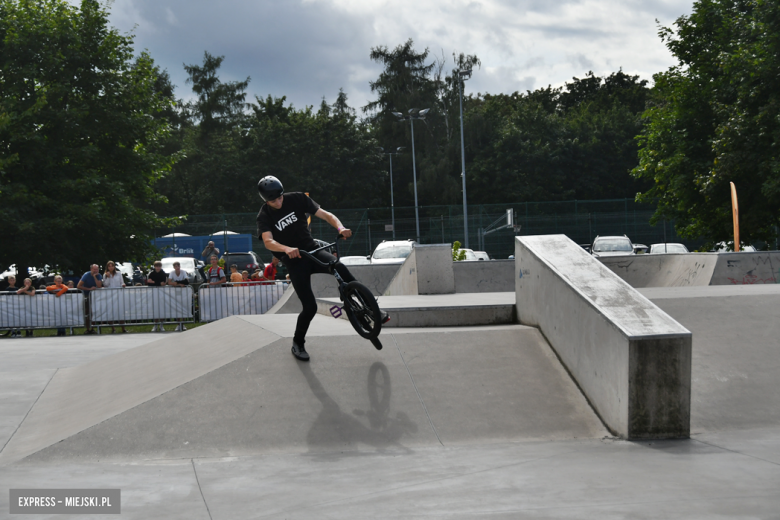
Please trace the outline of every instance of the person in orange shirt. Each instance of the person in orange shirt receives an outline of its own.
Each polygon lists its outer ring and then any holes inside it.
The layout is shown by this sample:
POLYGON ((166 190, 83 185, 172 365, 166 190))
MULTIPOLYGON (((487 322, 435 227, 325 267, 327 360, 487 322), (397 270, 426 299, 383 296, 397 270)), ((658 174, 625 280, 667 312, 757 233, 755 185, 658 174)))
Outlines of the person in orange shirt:
POLYGON ((242 275, 237 270, 237 265, 233 263, 230 267, 231 272, 230 277, 230 282, 233 283, 238 283, 242 281, 242 275))
MULTIPOLYGON (((56 297, 60 297, 68 291, 69 287, 62 283, 63 279, 61 275, 56 275, 54 279, 54 285, 46 286, 46 291, 51 294, 55 294, 56 297)), ((66 334, 65 328, 60 327, 57 331, 57 336, 65 336, 66 334)))

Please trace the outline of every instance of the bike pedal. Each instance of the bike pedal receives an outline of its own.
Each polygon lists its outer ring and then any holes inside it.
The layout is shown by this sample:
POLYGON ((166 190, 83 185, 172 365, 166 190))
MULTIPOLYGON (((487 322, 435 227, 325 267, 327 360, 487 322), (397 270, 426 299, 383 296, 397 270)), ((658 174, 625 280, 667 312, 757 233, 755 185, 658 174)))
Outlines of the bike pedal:
POLYGON ((377 350, 382 350, 383 346, 379 339, 378 338, 374 338, 370 340, 371 342, 377 350))

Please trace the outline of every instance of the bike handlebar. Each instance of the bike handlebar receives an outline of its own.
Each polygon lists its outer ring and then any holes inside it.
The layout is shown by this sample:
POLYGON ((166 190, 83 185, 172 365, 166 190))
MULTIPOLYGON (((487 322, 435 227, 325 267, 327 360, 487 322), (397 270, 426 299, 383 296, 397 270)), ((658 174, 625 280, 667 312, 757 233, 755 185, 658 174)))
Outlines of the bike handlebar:
POLYGON ((313 261, 323 267, 329 267, 333 265, 339 261, 338 240, 343 236, 340 234, 338 234, 335 242, 328 244, 322 246, 310 252, 299 249, 299 253, 305 256, 313 261), (335 246, 336 252, 336 261, 332 263, 326 263, 321 261, 312 254, 328 248, 335 246))

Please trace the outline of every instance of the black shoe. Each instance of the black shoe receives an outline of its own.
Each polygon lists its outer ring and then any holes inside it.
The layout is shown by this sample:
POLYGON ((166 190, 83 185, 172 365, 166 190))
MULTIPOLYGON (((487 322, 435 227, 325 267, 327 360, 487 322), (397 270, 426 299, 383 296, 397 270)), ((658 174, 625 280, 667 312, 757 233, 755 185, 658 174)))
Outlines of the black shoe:
POLYGON ((87 330, 83 333, 86 335, 96 334, 96 331, 94 329, 90 329, 88 330, 87 330))
POLYGON ((304 361, 309 361, 310 358, 303 345, 299 345, 296 341, 293 341, 291 351, 294 356, 299 360, 304 361))
POLYGON ((380 309, 381 323, 384 324, 390 321, 390 317, 388 313, 385 311, 380 309))

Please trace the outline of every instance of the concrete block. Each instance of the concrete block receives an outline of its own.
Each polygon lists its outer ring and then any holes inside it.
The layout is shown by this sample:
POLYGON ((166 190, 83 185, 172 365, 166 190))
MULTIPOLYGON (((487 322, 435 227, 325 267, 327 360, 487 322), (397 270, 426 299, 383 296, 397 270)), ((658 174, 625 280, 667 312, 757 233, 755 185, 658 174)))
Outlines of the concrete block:
POLYGON ((451 294, 455 293, 455 281, 451 249, 449 244, 416 245, 386 289, 383 295, 451 294))
POLYGON ((517 313, 520 323, 539 327, 608 428, 623 438, 673 438, 690 436, 691 333, 601 263, 564 235, 515 237, 515 270, 517 313))
POLYGON ((474 293, 514 291, 514 260, 493 260, 489 261, 465 261, 453 262, 453 267, 456 293, 474 293))

